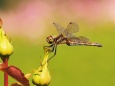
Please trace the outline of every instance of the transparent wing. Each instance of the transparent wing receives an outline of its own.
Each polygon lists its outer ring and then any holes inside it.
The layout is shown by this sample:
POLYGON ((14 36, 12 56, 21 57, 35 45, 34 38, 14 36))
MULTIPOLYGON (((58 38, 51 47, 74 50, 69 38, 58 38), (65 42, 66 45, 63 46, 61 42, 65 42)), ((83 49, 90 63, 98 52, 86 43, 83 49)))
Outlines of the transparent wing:
POLYGON ((78 37, 69 37, 67 38, 73 41, 84 42, 88 42, 90 40, 88 38, 82 36, 78 37))
POLYGON ((58 33, 61 34, 65 33, 65 29, 61 26, 58 24, 54 22, 53 23, 53 24, 56 28, 58 33))
POLYGON ((79 36, 81 37, 77 37, 80 41, 81 42, 88 42, 89 40, 89 39, 83 36, 79 36))
POLYGON ((67 38, 70 37, 77 37, 72 33, 75 33, 79 31, 79 28, 77 24, 73 22, 70 22, 65 30, 65 33, 64 33, 67 38))
POLYGON ((66 37, 68 38, 69 37, 76 37, 72 34, 78 32, 79 30, 78 25, 76 23, 72 22, 69 23, 66 29, 65 29, 61 26, 58 24, 54 22, 55 23, 53 23, 57 30, 59 34, 61 34, 66 37))
POLYGON ((68 33, 75 33, 79 31, 79 29, 78 24, 77 24, 74 22, 70 22, 67 27, 66 29, 68 33))

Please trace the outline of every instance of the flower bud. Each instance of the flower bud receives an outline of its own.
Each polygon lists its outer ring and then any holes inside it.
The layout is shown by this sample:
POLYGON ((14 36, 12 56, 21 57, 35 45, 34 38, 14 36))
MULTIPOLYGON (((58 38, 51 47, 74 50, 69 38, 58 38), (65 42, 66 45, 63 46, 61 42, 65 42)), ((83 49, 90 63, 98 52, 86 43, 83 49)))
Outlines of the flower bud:
POLYGON ((4 57, 2 56, 8 56, 12 54, 13 52, 13 46, 12 45, 7 38, 5 33, 2 29, 1 27, 0 30, 0 56, 4 57))
POLYGON ((51 80, 51 76, 48 69, 48 62, 47 61, 49 53, 47 52, 45 52, 45 56, 41 64, 41 66, 37 69, 39 70, 34 70, 34 74, 32 80, 33 84, 35 84, 37 86, 48 86, 51 80))

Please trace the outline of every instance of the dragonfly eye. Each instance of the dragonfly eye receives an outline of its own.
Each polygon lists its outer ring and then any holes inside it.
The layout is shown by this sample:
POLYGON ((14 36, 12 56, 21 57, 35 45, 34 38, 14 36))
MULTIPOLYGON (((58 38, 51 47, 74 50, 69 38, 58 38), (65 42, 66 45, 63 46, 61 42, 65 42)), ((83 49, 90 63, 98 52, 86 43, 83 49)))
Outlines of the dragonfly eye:
POLYGON ((46 41, 50 44, 52 44, 54 39, 52 38, 54 37, 51 36, 47 37, 46 41))

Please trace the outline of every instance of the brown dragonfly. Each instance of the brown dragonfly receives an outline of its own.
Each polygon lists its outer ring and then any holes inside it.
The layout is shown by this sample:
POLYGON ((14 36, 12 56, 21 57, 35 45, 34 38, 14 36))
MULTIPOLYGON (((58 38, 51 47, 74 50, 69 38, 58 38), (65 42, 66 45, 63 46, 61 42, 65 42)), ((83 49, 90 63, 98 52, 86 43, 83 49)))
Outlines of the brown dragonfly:
POLYGON ((44 46, 44 48, 51 48, 51 52, 54 52, 54 55, 50 58, 49 59, 49 60, 56 55, 57 45, 61 44, 65 44, 69 46, 93 46, 102 47, 102 45, 98 43, 94 42, 89 42, 89 39, 85 37, 82 36, 78 37, 75 36, 74 33, 77 33, 79 30, 78 24, 74 23, 75 22, 70 22, 65 30, 62 26, 61 26, 58 24, 54 22, 53 24, 57 30, 57 31, 59 34, 57 37, 49 36, 46 38, 46 41, 50 44, 52 45, 48 46, 44 46))

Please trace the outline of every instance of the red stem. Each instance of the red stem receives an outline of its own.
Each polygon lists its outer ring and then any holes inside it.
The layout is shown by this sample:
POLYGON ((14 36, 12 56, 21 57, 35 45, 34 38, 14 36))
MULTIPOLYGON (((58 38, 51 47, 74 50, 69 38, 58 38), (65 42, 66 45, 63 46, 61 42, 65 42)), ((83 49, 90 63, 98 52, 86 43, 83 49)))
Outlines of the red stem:
MULTIPOLYGON (((4 73, 4 86, 8 86, 8 74, 6 73, 4 73)), ((2 59, 4 64, 6 65, 7 68, 8 66, 8 60, 9 58, 8 57, 6 58, 3 57, 2 59)))

